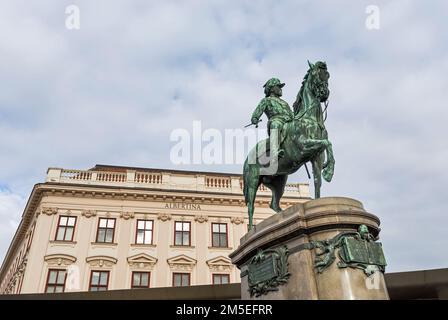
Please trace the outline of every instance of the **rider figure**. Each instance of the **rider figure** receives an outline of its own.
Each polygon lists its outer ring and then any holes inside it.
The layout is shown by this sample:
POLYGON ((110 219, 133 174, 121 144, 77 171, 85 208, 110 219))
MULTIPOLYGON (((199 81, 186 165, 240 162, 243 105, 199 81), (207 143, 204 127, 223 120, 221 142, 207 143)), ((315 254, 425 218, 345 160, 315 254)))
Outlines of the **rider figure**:
POLYGON ((252 115, 251 122, 252 124, 257 125, 261 116, 264 112, 268 118, 268 134, 270 138, 271 158, 276 159, 284 155, 284 150, 280 148, 281 131, 285 123, 293 120, 293 113, 287 102, 280 98, 282 95, 282 88, 285 84, 276 78, 270 78, 264 86, 265 98, 262 99, 256 108, 252 115))

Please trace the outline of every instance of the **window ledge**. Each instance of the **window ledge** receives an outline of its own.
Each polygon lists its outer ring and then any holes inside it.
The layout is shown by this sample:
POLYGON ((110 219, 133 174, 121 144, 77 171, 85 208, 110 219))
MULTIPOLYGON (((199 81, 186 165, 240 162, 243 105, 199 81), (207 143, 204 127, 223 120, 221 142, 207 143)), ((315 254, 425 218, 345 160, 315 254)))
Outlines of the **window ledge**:
POLYGON ((209 246, 208 249, 213 250, 231 250, 234 248, 230 247, 219 247, 209 246))
POLYGON ((154 244, 136 244, 134 243, 129 245, 132 247, 156 247, 156 245, 154 244))
POLYGON ((71 241, 55 240, 50 240, 49 242, 52 244, 69 245, 73 245, 77 243, 76 241, 71 241))
POLYGON ((195 248, 195 246, 191 246, 177 245, 170 245, 170 248, 193 248, 191 249, 195 248))
POLYGON ((119 244, 117 243, 98 242, 91 242, 91 245, 100 246, 116 246, 119 244))

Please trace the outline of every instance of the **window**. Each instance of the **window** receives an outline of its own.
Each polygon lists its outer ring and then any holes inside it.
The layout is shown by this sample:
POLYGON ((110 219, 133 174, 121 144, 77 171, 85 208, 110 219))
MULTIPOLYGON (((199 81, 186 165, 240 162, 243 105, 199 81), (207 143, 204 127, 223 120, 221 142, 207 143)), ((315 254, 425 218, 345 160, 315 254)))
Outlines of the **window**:
POLYGON ((57 241, 73 241, 73 237, 76 221, 76 217, 64 216, 60 216, 58 221, 58 225, 56 234, 55 239, 57 241))
POLYGON ((230 276, 227 274, 213 274, 212 277, 213 284, 226 284, 230 283, 230 276))
POLYGON ((66 276, 66 270, 54 269, 49 269, 47 279, 45 293, 57 293, 64 292, 65 288, 66 276))
POLYGON ((190 231, 191 223, 189 222, 175 222, 175 245, 182 246, 189 246, 190 244, 190 231))
POLYGON ((136 242, 136 244, 152 244, 153 242, 153 221, 151 220, 137 220, 136 242))
POLYGON ((109 271, 92 271, 91 274, 90 282, 89 291, 105 291, 108 289, 109 275, 109 271))
POLYGON ((113 243, 114 238, 115 222, 116 218, 100 218, 99 220, 96 243, 97 242, 106 243, 113 243))
POLYGON ((228 246, 227 235, 227 224, 223 223, 212 223, 212 246, 215 247, 226 247, 228 246))
POLYGON ((174 287, 189 286, 190 284, 190 274, 188 273, 173 273, 173 285, 174 287))
POLYGON ((150 273, 148 272, 132 272, 132 288, 149 288, 150 278, 150 273))

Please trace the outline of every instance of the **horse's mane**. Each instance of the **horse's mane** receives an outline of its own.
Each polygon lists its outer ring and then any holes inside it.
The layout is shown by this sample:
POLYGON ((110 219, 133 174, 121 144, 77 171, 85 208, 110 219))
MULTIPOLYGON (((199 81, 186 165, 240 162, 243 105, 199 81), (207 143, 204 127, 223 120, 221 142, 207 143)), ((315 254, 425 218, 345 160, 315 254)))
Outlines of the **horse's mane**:
POLYGON ((294 115, 298 115, 301 109, 302 105, 303 97, 303 93, 306 82, 312 70, 313 69, 309 68, 303 79, 301 86, 301 87, 298 93, 295 101, 293 105, 293 107, 294 115))

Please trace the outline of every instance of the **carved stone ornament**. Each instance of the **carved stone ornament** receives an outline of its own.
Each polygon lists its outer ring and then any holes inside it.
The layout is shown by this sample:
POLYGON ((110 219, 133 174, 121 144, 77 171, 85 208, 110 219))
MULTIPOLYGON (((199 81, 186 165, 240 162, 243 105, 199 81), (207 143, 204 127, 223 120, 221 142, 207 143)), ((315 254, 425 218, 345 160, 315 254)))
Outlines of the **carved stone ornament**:
POLYGON ((93 257, 88 257, 86 258, 86 262, 92 267, 111 267, 117 263, 117 259, 112 257, 104 256, 91 256, 93 257))
POLYGON ((13 294, 16 290, 15 291, 16 284, 20 283, 20 279, 23 275, 28 261, 27 255, 23 257, 20 263, 17 268, 16 272, 12 275, 4 291, 4 294, 13 294))
POLYGON ((318 241, 312 241, 311 243, 316 250, 316 256, 314 262, 318 273, 322 273, 327 268, 336 260, 336 249, 340 249, 338 253, 340 260, 337 264, 339 268, 357 268, 363 270, 366 275, 369 276, 378 270, 384 273, 386 262, 381 243, 375 241, 378 239, 373 237, 370 233, 366 225, 360 225, 357 232, 343 232, 328 240, 318 241))
POLYGON ((122 212, 121 214, 120 212, 120 217, 126 220, 133 218, 135 217, 133 216, 135 216, 133 212, 122 212))
POLYGON ((42 207, 41 212, 42 213, 49 216, 57 214, 58 210, 58 208, 54 207, 42 207))
POLYGON ((264 250, 259 249, 257 253, 250 261, 248 265, 248 271, 247 269, 249 290, 251 297, 255 295, 257 297, 264 295, 271 291, 278 291, 278 285, 286 284, 290 276, 288 269, 288 248, 284 246, 277 249, 272 249, 264 250))
POLYGON ((167 221, 172 219, 170 218, 172 218, 170 214, 164 213, 159 213, 157 219, 163 221, 167 221))
POLYGON ((245 223, 244 222, 244 218, 242 217, 232 217, 231 219, 231 223, 233 223, 237 225, 245 223))
POLYGON ((203 223, 208 221, 208 217, 204 215, 196 215, 194 219, 196 222, 203 223))
POLYGON ((81 214, 83 216, 87 218, 89 218, 97 215, 97 212, 94 210, 83 210, 81 214))

